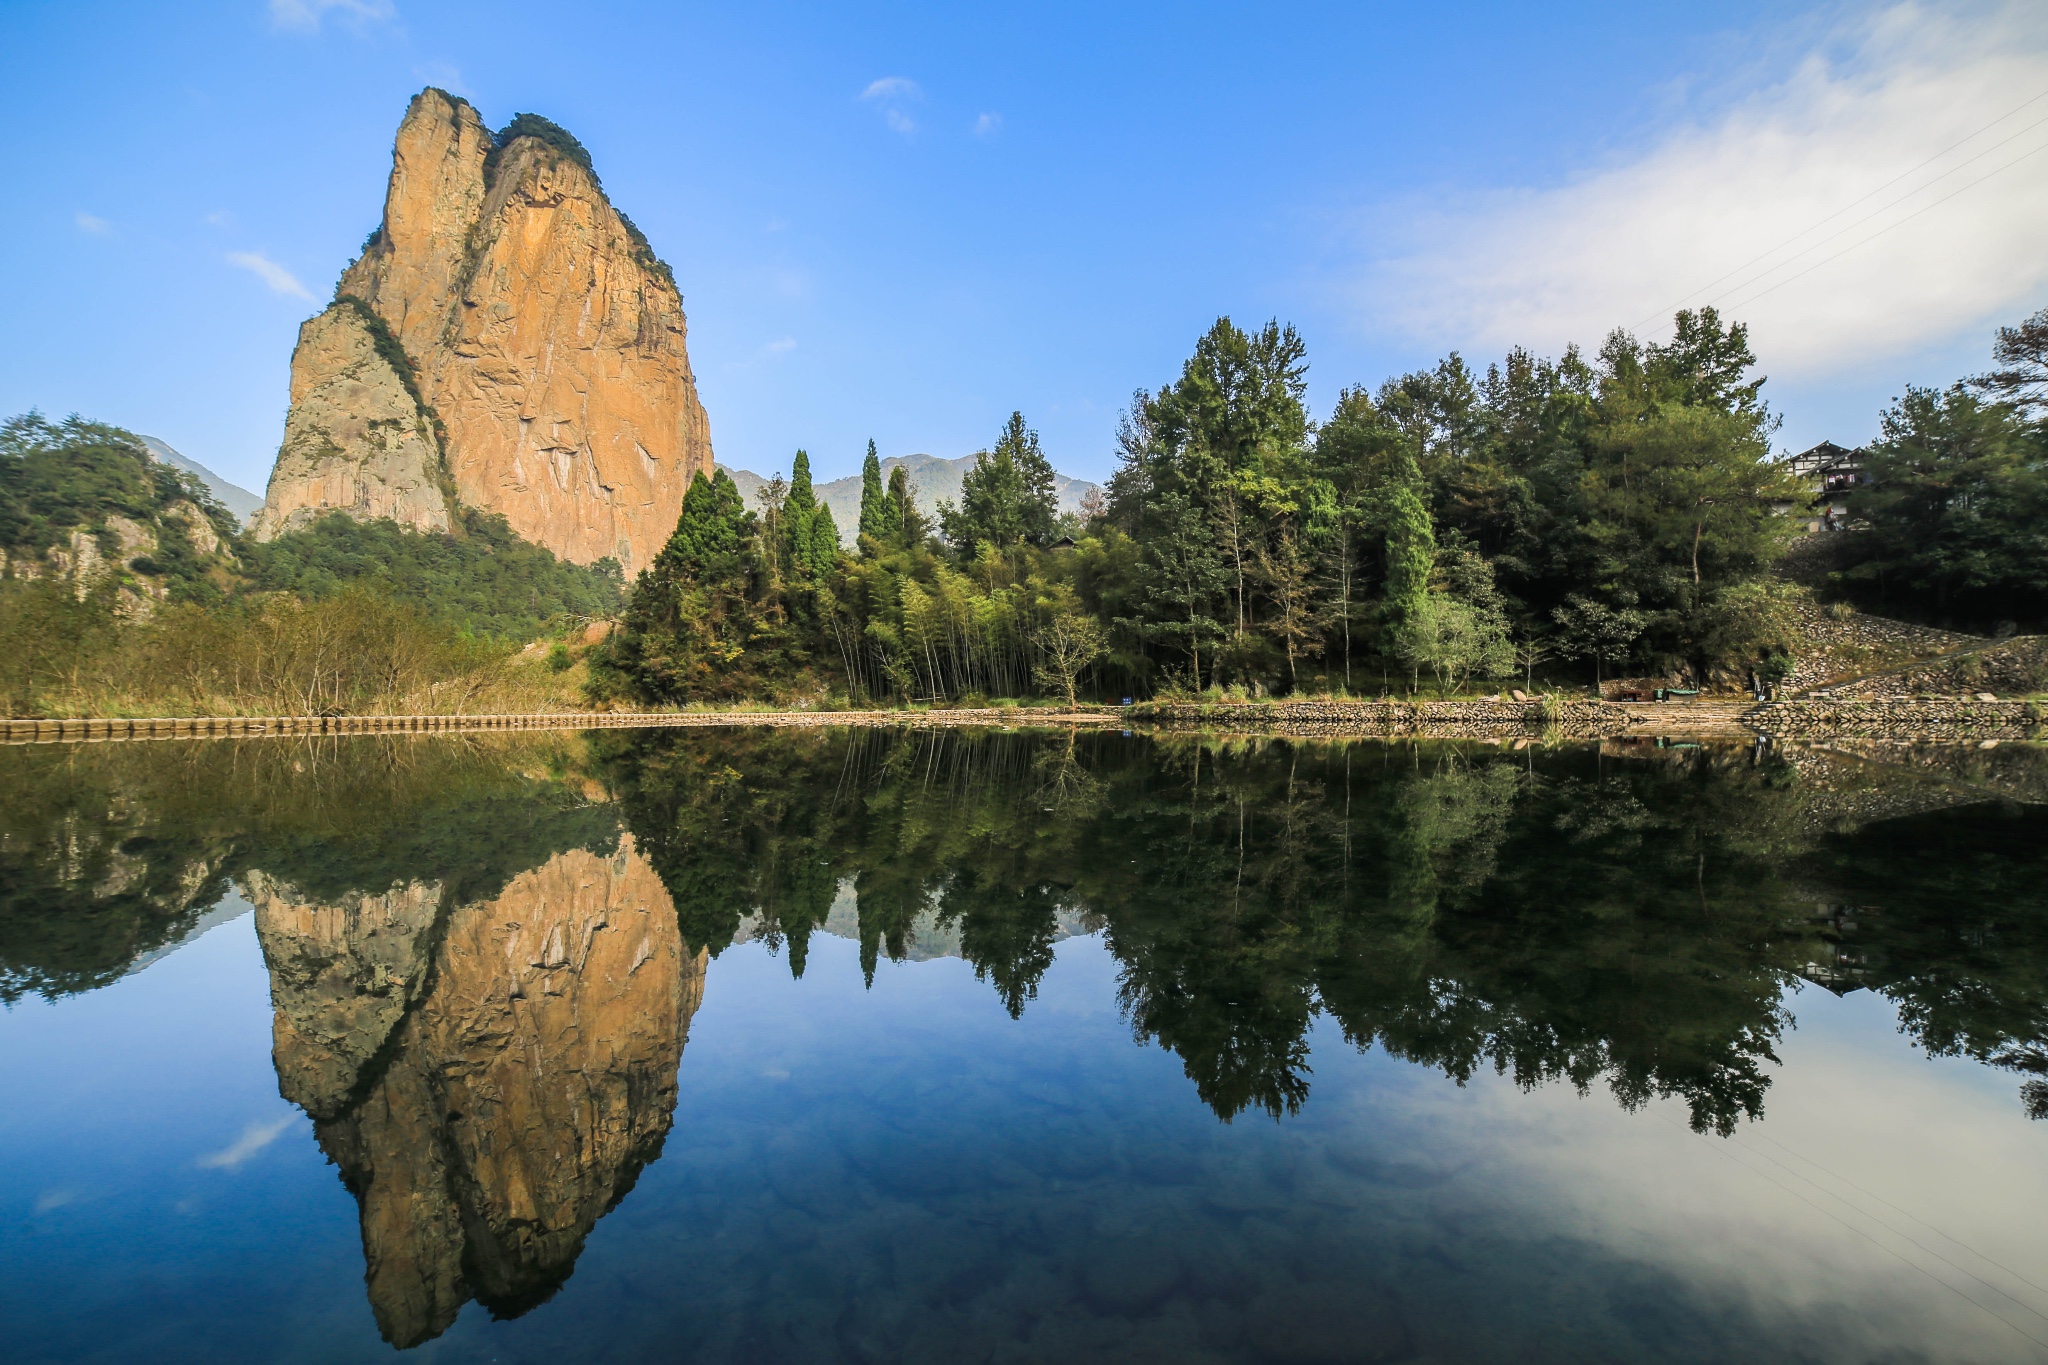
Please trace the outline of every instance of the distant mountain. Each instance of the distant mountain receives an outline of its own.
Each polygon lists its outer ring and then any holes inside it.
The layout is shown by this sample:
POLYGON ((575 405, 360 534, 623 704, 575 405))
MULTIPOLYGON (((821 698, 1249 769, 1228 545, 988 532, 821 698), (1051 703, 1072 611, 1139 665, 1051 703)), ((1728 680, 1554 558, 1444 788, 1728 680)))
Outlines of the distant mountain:
MULTIPOLYGON (((887 457, 880 462, 885 483, 891 470, 899 465, 907 467, 918 509, 932 515, 939 501, 959 502, 964 475, 973 466, 974 455, 948 459, 925 454, 887 457)), ((815 493, 830 509, 844 543, 851 545, 858 524, 861 493, 861 478, 854 475, 814 485, 815 493)), ((1088 493, 1101 491, 1097 484, 1055 473, 1055 487, 1060 512, 1078 512, 1088 493)), ((751 507, 760 508, 759 493, 768 480, 752 471, 726 468, 751 507)))
POLYGON ((214 498, 229 510, 245 526, 252 515, 262 507, 264 498, 227 481, 205 467, 186 457, 160 439, 142 435, 141 440, 153 459, 197 476, 214 498))

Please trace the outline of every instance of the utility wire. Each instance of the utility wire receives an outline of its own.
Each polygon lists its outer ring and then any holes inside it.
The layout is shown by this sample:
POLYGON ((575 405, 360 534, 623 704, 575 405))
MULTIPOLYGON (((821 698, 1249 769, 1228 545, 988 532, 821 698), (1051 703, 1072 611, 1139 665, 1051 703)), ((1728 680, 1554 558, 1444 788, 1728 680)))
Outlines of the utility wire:
POLYGON ((2019 1282, 2047 1296, 2048 1288, 1995 1259, 1982 1253, 1935 1225, 1820 1162, 1808 1157, 1761 1131, 1756 1131, 1753 1136, 1771 1144, 1795 1159, 1807 1163, 1825 1174, 1915 1222, 1971 1255, 1995 1267, 2019 1282))
POLYGON ((1798 1180, 1825 1195, 1842 1203, 1864 1217, 2011 1302, 2022 1310, 2048 1324, 2048 1316, 2028 1303, 1955 1262, 1877 1215, 1859 1208, 1838 1194, 1828 1190, 1770 1155, 1731 1138, 1730 1141, 1746 1148, 1798 1180))
POLYGON ((1811 244, 1784 261, 1765 270, 1744 283, 1730 287, 1707 302, 1712 303, 1761 281, 1772 273, 1790 265, 1800 257, 1836 239, 1860 226, 1898 207, 1952 175, 1961 171, 2027 133, 2048 123, 2047 117, 2026 126, 1948 170, 1811 244))
POLYGON ((1852 244, 1813 264, 1795 274, 1733 304, 1730 308, 1742 308, 1830 262, 1878 238, 1957 196, 1984 183, 2023 161, 2048 149, 2048 144, 2044 144, 2017 157, 1967 185, 1961 187, 1852 244))
POLYGON ((1723 1148, 1715 1146, 1701 1134, 1660 1113, 1658 1116, 1703 1144, 1711 1151, 1804 1203, 1840 1226, 1869 1242, 1978 1309, 1997 1322, 2047 1350, 2048 1342, 1998 1314, 1989 1307, 1893 1248, 1792 1188, 1771 1178, 1767 1173, 1742 1161, 1723 1148))
POLYGON ((1636 323, 1637 327, 1659 319, 1683 304, 1687 300, 1714 287, 1783 249, 1878 194, 1932 164, 2032 105, 2048 97, 2048 90, 2044 90, 1937 153, 1831 213, 1822 219, 1729 271, 1717 279, 1689 292, 1671 306, 1651 313, 1636 323))

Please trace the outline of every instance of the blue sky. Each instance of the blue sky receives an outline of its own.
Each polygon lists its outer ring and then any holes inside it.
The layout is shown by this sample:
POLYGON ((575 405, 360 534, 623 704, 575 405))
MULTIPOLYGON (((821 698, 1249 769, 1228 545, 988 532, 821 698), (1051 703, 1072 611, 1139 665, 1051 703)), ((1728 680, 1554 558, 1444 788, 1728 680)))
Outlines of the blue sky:
POLYGON ((2048 154, 2048 53, 2048 5, 1167 5, 429 4, 422 0, 245 0, 216 4, 7 3, 0 12, 14 200, 0 236, 0 411, 82 412, 150 433, 260 492, 281 430, 292 339, 378 219, 394 129, 412 92, 432 82, 468 95, 494 126, 528 110, 565 124, 590 147, 607 189, 677 271, 719 458, 766 473, 804 445, 825 477, 853 470, 870 435, 885 453, 970 453, 1021 408, 1063 471, 1099 479, 1111 466, 1115 419, 1134 388, 1166 382, 1215 316, 1293 321, 1309 344, 1314 409, 1326 413, 1340 388, 1427 365, 1453 347, 1482 364, 1517 342, 1547 354, 1625 324, 1654 335, 1675 303, 1717 297, 1751 322, 1787 447, 1872 436, 1879 407, 1906 382, 1945 382, 1984 364, 1991 329, 2048 303, 2048 154))

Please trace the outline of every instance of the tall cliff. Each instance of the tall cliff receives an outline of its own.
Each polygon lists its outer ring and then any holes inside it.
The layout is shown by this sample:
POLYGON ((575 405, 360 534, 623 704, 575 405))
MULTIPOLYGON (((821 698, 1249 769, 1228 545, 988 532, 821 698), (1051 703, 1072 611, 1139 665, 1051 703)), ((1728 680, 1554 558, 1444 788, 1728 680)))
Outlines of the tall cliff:
POLYGON ((291 411, 255 535, 264 540, 334 509, 364 518, 388 516, 419 529, 443 529, 451 522, 446 493, 468 505, 504 514, 515 531, 578 563, 614 556, 629 575, 646 566, 673 530, 690 478, 713 467, 709 429, 688 358, 682 300, 670 272, 631 223, 610 205, 580 143, 547 121, 523 115, 495 138, 469 103, 431 88, 414 98, 398 131, 382 226, 342 277, 334 304, 304 327, 293 362, 291 411))

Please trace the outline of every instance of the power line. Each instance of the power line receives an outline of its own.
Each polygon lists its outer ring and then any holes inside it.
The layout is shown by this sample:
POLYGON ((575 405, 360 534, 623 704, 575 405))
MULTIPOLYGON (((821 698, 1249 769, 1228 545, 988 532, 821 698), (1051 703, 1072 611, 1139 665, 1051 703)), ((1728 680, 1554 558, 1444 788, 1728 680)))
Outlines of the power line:
POLYGON ((1785 279, 1730 306, 1736 308, 1744 307, 1832 261, 1876 239, 1955 197, 1982 184, 2023 161, 2048 149, 2048 143, 2025 153, 1993 171, 1908 215, 1785 279))
POLYGON ((1660 1112, 1658 1116, 1705 1145, 1708 1149, 1774 1187, 1806 1204, 1817 1212, 1923 1275, 1937 1285, 1948 1290, 1995 1321, 2038 1345, 2048 1348, 2048 1341, 2036 1336, 1925 1267, 1840 1217, 1832 1211, 1816 1203, 1796 1189, 1774 1179, 1766 1172, 1744 1162, 1725 1149, 1714 1145, 1701 1134, 1688 1128, 1660 1112))
POLYGON ((1979 1251, 1935 1225, 1828 1166, 1811 1158, 1780 1142, 1759 1129, 1753 1136, 1771 1144, 1795 1159, 1807 1163, 1823 1173, 1919 1224, 1971 1255, 1998 1269, 2019 1282, 2047 1296, 2048 1289, 2003 1263, 1979 1251))
POLYGON ((2044 98, 2048 98, 2048 90, 2044 90, 1930 157, 1871 190, 1773 247, 1730 270, 1721 277, 1689 292, 1671 306, 1654 312, 1635 323, 1637 327, 1660 318, 1696 295, 1712 288, 1830 222, 1837 217, 1937 161, 2044 98))
POLYGON ((1940 175, 1853 221, 1828 236, 1813 243, 1785 261, 1762 272, 1743 284, 1730 287, 1709 300, 1710 304, 1759 282, 1775 271, 1790 265, 1800 257, 1834 240, 1860 226, 1894 209, 1943 180, 1972 165, 2027 133, 2048 123, 2047 117, 2024 127, 1940 175))

